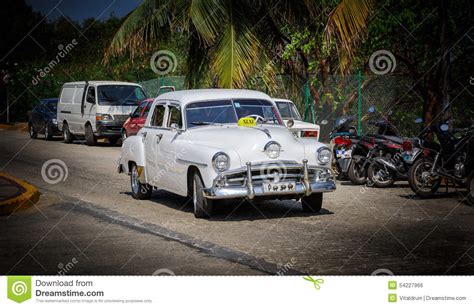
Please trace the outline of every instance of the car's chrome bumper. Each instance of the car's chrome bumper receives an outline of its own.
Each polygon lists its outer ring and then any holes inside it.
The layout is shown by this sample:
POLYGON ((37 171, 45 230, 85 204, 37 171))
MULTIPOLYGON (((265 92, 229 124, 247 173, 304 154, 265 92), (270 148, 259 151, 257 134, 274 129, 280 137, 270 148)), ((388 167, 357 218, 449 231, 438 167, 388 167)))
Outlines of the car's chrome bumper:
MULTIPOLYGON (((242 186, 237 186, 215 185, 219 177, 215 179, 213 187, 204 189, 204 196, 209 199, 222 199, 245 198, 252 199, 256 197, 275 197, 275 199, 281 196, 286 196, 293 195, 296 197, 307 196, 315 193, 330 192, 335 190, 336 186, 333 174, 330 177, 323 180, 310 178, 309 174, 309 170, 320 169, 322 170, 323 168, 308 167, 307 160, 303 160, 303 164, 294 164, 288 165, 288 168, 300 167, 302 172, 300 181, 296 181, 294 189, 291 190, 264 192, 263 183, 255 183, 252 179, 252 171, 255 171, 257 167, 253 168, 249 161, 246 165, 246 175, 245 184, 242 186)), ((330 169, 324 168, 324 171, 330 173, 330 169)), ((279 166, 285 168, 284 164, 279 166)))

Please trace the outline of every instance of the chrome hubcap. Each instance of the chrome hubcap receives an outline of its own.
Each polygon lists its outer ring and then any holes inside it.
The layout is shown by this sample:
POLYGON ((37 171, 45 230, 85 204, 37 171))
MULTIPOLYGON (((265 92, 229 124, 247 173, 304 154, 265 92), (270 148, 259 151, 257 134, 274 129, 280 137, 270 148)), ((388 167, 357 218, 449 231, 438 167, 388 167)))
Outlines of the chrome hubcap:
POLYGON ((195 180, 193 182, 193 203, 194 209, 196 209, 197 203, 197 184, 195 180))
POLYGON ((134 193, 138 193, 139 191, 138 173, 137 167, 135 165, 132 169, 131 176, 131 182, 132 190, 134 193))

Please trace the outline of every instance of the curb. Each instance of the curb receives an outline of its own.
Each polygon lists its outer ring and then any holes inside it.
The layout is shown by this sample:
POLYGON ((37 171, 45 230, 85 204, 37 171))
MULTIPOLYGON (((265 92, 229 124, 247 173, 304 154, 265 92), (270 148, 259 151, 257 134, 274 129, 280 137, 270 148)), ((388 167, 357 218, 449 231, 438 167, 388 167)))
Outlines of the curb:
POLYGON ((28 132, 28 123, 24 122, 18 122, 20 123, 10 124, 0 124, 0 130, 9 130, 24 131, 28 132))
POLYGON ((17 185, 23 189, 22 193, 12 198, 4 201, 0 201, 0 215, 10 214, 17 211, 27 209, 39 201, 40 193, 37 188, 30 184, 22 180, 16 178, 10 175, 0 171, 0 178, 3 178, 10 182, 13 182, 12 185, 17 185))

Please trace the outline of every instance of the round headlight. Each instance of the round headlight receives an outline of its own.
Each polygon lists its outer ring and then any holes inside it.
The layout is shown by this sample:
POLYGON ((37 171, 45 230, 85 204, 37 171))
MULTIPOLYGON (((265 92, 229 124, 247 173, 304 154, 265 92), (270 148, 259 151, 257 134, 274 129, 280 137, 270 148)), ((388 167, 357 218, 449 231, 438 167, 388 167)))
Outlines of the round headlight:
POLYGON ((265 145, 264 150, 268 157, 272 158, 272 159, 276 158, 280 156, 281 146, 276 142, 271 141, 265 145))
POLYGON ((227 154, 226 154, 222 152, 218 152, 213 156, 212 161, 213 166, 216 172, 222 172, 228 169, 230 165, 230 160, 227 154))
POLYGON ((330 162, 332 154, 330 149, 326 147, 322 147, 317 150, 317 158, 320 164, 326 164, 330 162))

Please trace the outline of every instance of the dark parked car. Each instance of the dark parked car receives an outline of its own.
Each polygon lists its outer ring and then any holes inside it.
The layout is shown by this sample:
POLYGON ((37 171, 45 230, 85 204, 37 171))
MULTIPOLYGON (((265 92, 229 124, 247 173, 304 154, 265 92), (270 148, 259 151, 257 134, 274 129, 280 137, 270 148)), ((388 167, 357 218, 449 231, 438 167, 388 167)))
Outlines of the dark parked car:
POLYGON ((29 133, 31 138, 36 138, 38 134, 44 134, 46 140, 50 140, 57 135, 61 135, 61 131, 57 128, 57 108, 58 98, 48 98, 46 99, 42 99, 34 108, 31 112, 29 118, 29 133))

